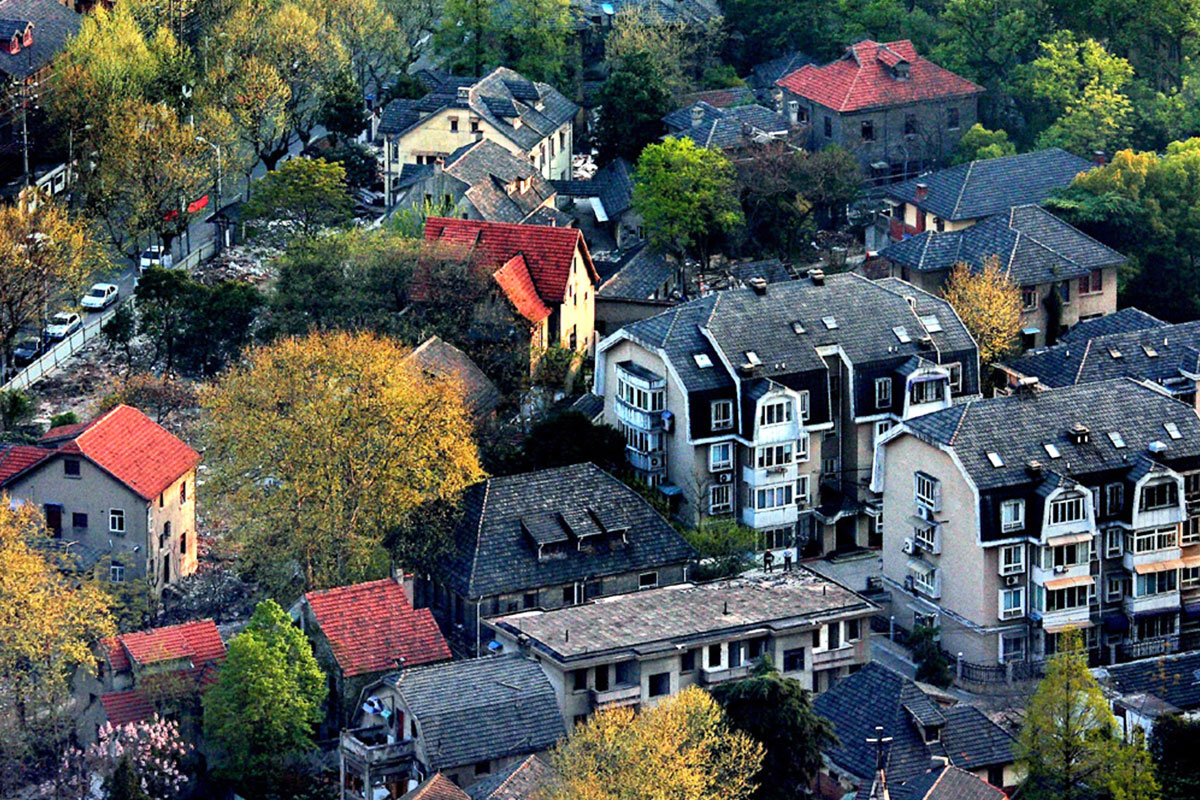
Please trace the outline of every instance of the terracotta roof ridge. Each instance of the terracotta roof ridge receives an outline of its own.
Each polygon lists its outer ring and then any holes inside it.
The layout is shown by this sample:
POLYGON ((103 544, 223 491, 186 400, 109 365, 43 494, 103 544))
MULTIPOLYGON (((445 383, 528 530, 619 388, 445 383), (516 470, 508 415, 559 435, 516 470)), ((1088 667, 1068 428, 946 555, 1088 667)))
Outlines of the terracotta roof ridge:
POLYGON ((492 478, 484 479, 483 495, 479 517, 476 532, 476 540, 472 562, 470 576, 468 583, 468 588, 473 591, 478 564, 479 554, 482 548, 482 529, 486 515, 492 478))
POLYGON ((1005 275, 1011 275, 1013 263, 1014 262, 1021 243, 1022 232, 1014 229, 1016 237, 1005 266, 1005 275))
POLYGON ((1078 384, 1079 378, 1082 373, 1086 361, 1090 354, 1090 350, 1094 339, 1089 339, 1086 344, 1083 355, 1080 359, 1078 368, 1072 381, 1072 385, 1078 384))
POLYGON ((958 435, 975 401, 969 401, 963 405, 963 410, 948 441, 949 445, 954 446, 958 435))
POLYGON ((964 195, 972 175, 973 169, 976 161, 972 160, 968 164, 966 172, 959 193, 952 210, 952 214, 956 220, 957 216, 964 195))
POLYGON ((499 793, 531 762, 536 758, 536 754, 530 754, 514 769, 510 773, 487 797, 493 797, 499 793))

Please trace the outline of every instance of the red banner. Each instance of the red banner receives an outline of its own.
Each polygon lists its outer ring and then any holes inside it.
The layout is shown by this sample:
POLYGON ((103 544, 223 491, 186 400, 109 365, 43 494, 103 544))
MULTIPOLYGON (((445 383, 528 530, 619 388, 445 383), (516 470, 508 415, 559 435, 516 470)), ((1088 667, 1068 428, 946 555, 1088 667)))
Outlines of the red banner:
POLYGON ((205 193, 205 195, 189 204, 186 209, 188 213, 195 213, 205 208, 209 202, 209 195, 205 193))

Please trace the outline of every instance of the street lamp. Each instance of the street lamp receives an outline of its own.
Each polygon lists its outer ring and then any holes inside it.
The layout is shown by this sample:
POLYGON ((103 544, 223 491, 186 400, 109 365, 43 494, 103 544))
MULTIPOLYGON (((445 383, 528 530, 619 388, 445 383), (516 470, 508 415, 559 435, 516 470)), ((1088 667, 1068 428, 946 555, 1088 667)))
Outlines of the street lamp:
MULTIPOLYGON (((219 212, 221 208, 222 190, 222 164, 221 149, 219 145, 210 142, 201 136, 196 135, 194 139, 214 149, 216 155, 217 163, 216 196, 214 207, 214 215, 219 212)), ((220 251, 222 244, 219 226, 218 225, 217 247, 217 251, 220 251)))

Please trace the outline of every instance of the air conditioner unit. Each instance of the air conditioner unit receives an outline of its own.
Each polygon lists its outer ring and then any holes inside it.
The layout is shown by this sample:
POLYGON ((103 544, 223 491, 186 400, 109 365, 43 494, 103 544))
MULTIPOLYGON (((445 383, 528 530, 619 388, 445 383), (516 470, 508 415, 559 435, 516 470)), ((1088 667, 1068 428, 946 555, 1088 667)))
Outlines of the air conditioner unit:
POLYGON ((1010 587, 1018 585, 1020 581, 1020 577, 1016 575, 1005 576, 1005 585, 1010 587))
POLYGON ((656 456, 652 456, 649 460, 651 468, 655 468, 660 467, 662 463, 661 457, 656 456))
POLYGON ((903 544, 902 549, 905 554, 913 554, 915 551, 915 544, 914 539, 910 537, 911 538, 905 538, 903 544))
POLYGON ((929 507, 922 505, 918 505, 917 509, 917 513, 920 518, 927 521, 934 521, 934 512, 929 507))
POLYGON ((1054 574, 1064 574, 1067 570, 1066 566, 1062 565, 1056 565, 1054 568, 1054 574))
POLYGON ((732 480, 732 473, 727 472, 717 474, 717 479, 718 483, 730 483, 732 480))

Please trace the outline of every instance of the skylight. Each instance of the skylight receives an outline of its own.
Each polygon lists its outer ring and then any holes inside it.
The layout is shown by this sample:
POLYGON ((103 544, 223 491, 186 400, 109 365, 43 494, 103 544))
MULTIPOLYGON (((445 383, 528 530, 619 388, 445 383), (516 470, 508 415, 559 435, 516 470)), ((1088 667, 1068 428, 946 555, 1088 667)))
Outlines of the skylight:
POLYGON ((941 332, 944 330, 936 314, 931 314, 918 317, 929 333, 934 333, 941 332))
POLYGON ((761 361, 759 357, 755 351, 746 351, 745 354, 748 363, 756 366, 761 365, 761 361))
POLYGON ((1142 348, 1148 358, 1154 358, 1158 356, 1158 353, 1153 346, 1147 344, 1143 344, 1142 348))
POLYGON ((803 325, 800 321, 793 321, 792 324, 792 328, 794 332, 798 335, 804 334, 806 331, 803 325))
POLYGON ((1113 446, 1118 449, 1125 448, 1126 444, 1122 436, 1119 432, 1113 431, 1107 434, 1113 446))
POLYGON ((1061 457, 1061 454, 1055 444, 1051 443, 1045 443, 1044 448, 1051 459, 1056 459, 1061 457))
POLYGON ((1114 359, 1121 359, 1123 356, 1120 350, 1115 347, 1110 347, 1109 350, 1110 356, 1114 359))
POLYGON ((826 328, 831 330, 838 328, 838 324, 835 317, 831 316, 822 317, 822 321, 826 328))
POLYGON ((1166 422, 1163 426, 1171 439, 1176 440, 1181 439, 1182 435, 1178 428, 1177 424, 1174 422, 1166 422))
POLYGON ((896 326, 891 329, 901 343, 908 343, 912 341, 907 331, 904 326, 896 326))
POLYGON ((989 461, 994 468, 999 468, 1004 466, 1004 462, 998 453, 990 450, 986 455, 989 461))
POLYGON ((711 359, 707 354, 700 353, 692 355, 698 367, 702 369, 709 368, 713 366, 711 359))

